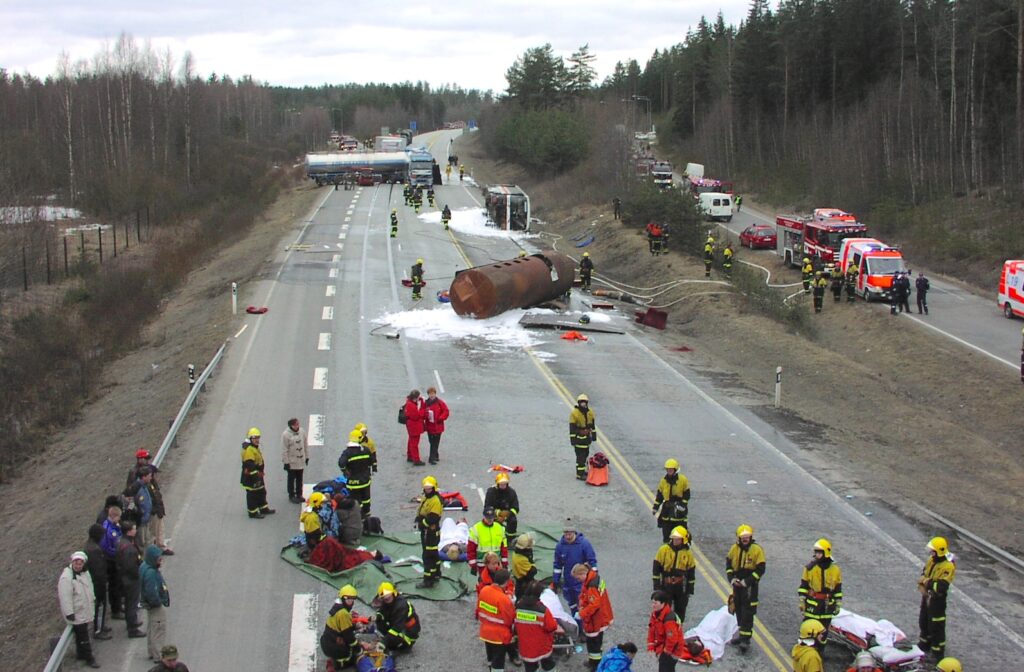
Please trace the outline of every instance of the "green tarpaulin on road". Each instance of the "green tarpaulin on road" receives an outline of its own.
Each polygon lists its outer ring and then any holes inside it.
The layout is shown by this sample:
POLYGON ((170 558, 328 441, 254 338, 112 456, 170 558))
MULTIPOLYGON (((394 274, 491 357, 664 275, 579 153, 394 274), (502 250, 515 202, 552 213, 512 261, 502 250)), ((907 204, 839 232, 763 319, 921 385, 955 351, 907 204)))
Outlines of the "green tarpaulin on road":
MULTIPOLYGON (((391 563, 367 562, 348 570, 332 573, 303 561, 299 556, 299 547, 289 546, 281 550, 281 557, 290 564, 337 589, 346 584, 355 586, 362 601, 368 605, 373 598, 380 583, 386 581, 393 583, 400 592, 408 596, 437 601, 454 600, 473 590, 477 577, 471 576, 467 562, 451 562, 445 559, 442 564, 442 580, 432 588, 427 589, 415 587, 422 577, 421 550, 418 532, 379 535, 364 535, 362 541, 367 550, 378 551, 391 558, 391 563)), ((534 539, 534 562, 538 569, 538 580, 550 581, 555 546, 562 535, 561 526, 545 525, 536 527, 520 526, 519 534, 530 532, 534 539)), ((515 551, 510 548, 510 557, 515 551)))

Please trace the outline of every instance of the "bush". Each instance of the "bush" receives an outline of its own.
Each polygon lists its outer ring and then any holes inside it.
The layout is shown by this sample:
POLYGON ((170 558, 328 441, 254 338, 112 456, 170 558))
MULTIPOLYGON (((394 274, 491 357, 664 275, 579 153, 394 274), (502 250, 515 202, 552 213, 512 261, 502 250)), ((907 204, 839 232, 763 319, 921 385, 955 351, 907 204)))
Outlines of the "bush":
POLYGON ((734 286, 743 296, 745 307, 764 314, 788 327, 794 332, 809 337, 815 336, 815 327, 806 304, 798 301, 785 302, 786 292, 768 286, 765 274, 759 269, 736 263, 733 267, 731 280, 734 286))
POLYGON ((623 200, 622 220, 627 225, 642 229, 652 221, 669 228, 672 249, 684 251, 692 256, 700 256, 706 231, 697 212, 692 198, 676 189, 662 189, 646 182, 635 182, 623 200))

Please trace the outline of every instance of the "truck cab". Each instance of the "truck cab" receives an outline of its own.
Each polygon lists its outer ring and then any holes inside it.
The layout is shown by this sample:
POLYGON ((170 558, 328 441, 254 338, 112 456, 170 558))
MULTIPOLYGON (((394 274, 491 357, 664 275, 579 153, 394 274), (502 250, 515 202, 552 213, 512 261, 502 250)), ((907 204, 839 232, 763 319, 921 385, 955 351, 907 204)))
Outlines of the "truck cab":
POLYGON ((500 229, 508 231, 529 231, 530 221, 530 199, 521 188, 515 185, 489 185, 483 189, 484 203, 489 223, 500 229))
POLYGON ((707 221, 723 221, 727 222, 731 221, 733 214, 733 206, 731 194, 716 192, 704 192, 699 195, 698 208, 707 221))
POLYGON ((671 187, 673 183, 673 172, 672 163, 665 161, 654 161, 650 171, 653 183, 663 189, 671 187))
POLYGON ((851 265, 858 269, 856 292, 866 301, 879 300, 889 300, 892 293, 892 284, 896 273, 908 272, 899 248, 891 247, 876 239, 868 238, 846 238, 841 245, 839 255, 840 268, 845 274, 851 265))
POLYGON ((1006 260, 1004 264, 1000 278, 997 301, 1004 314, 1007 318, 1024 317, 1024 260, 1006 260))

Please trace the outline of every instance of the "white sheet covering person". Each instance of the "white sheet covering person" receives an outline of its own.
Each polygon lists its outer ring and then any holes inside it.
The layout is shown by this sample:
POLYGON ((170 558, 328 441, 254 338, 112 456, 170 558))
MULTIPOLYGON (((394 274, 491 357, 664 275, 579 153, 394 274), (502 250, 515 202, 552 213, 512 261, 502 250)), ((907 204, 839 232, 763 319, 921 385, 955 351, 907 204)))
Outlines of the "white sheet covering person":
POLYGON ((685 637, 700 637, 704 645, 711 653, 713 659, 717 660, 724 655, 727 643, 738 633, 738 627, 735 615, 728 613, 728 606, 724 606, 705 615, 698 625, 685 632, 685 637))
POLYGON ((464 519, 457 522, 451 518, 443 518, 440 529, 440 537, 438 548, 442 558, 447 557, 451 560, 457 560, 460 556, 464 557, 469 538, 469 528, 468 524, 464 519), (449 547, 453 544, 457 545, 458 553, 453 557, 449 553, 451 549, 449 547))

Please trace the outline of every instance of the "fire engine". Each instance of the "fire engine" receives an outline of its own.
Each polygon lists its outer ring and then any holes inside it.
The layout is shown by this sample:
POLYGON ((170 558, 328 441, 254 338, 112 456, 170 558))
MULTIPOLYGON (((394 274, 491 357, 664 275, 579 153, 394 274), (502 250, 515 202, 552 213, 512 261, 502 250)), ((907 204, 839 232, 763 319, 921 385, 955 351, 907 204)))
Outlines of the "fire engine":
POLYGON ((692 176, 687 175, 687 186, 694 199, 699 200, 700 194, 711 192, 730 194, 734 194, 734 184, 729 181, 725 181, 713 178, 708 178, 692 176))
POLYGON ((844 275, 851 265, 858 269, 856 292, 867 301, 877 299, 888 300, 891 295, 893 280, 896 274, 907 272, 901 252, 898 248, 888 246, 880 240, 869 238, 849 238, 842 240, 837 260, 844 275))
POLYGON ((796 267, 800 266, 804 257, 809 257, 818 265, 835 264, 836 256, 844 239, 852 237, 864 237, 869 229, 849 213, 833 208, 818 208, 810 215, 796 215, 788 214, 778 215, 776 219, 777 239, 777 250, 787 265, 796 267))

